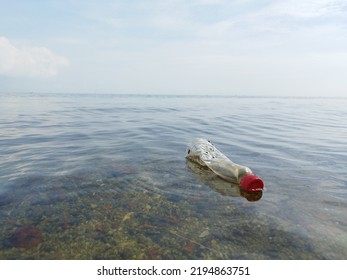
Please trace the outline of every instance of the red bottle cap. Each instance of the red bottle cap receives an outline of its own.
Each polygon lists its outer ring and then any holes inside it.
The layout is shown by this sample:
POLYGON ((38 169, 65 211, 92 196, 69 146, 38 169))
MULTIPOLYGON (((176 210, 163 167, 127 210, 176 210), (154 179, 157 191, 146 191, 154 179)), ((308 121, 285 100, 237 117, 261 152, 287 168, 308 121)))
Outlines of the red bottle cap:
POLYGON ((241 188, 245 190, 245 191, 252 192, 262 191, 264 187, 264 183, 262 179, 257 176, 253 174, 246 174, 241 180, 240 184, 241 188))

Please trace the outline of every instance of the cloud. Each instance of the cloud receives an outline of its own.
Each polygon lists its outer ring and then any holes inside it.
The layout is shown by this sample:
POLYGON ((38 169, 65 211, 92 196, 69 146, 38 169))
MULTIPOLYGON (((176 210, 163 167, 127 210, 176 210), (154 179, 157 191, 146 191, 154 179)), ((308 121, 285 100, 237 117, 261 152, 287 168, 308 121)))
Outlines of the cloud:
POLYGON ((285 1, 275 1, 271 8, 272 12, 278 14, 278 16, 288 16, 294 18, 309 19, 328 16, 343 16, 344 10, 347 6, 344 0, 308 0, 304 1, 294 0, 289 0, 285 1))
POLYGON ((0 75, 15 77, 49 77, 57 75, 59 68, 69 65, 69 61, 65 58, 57 55, 48 49, 43 47, 38 47, 24 46, 18 47, 13 44, 5 37, 0 37, 0 75))
MULTIPOLYGON (((346 96, 345 80, 343 74, 347 72, 346 31, 347 5, 346 0, 236 0, 232 1, 224 0, 111 1, 102 0, 103 4, 89 1, 63 1, 55 3, 61 12, 57 17, 47 22, 49 29, 30 28, 32 34, 26 35, 38 39, 45 46, 61 50, 71 59, 71 67, 64 69, 70 62, 45 48, 36 48, 23 45, 0 36, 0 78, 3 86, 6 81, 9 89, 24 90, 30 88, 41 91, 112 92, 132 93, 153 92, 163 93, 180 92, 209 92, 259 94, 323 94, 329 92, 346 96), (55 79, 6 79, 6 76, 21 77, 47 77, 60 73, 55 79)), ((31 22, 43 26, 47 20, 44 13, 31 22)), ((0 23, 6 23, 6 18, 0 16, 0 23)), ((11 34, 19 39, 24 34, 11 34)), ((32 46, 39 45, 32 40, 32 46)))

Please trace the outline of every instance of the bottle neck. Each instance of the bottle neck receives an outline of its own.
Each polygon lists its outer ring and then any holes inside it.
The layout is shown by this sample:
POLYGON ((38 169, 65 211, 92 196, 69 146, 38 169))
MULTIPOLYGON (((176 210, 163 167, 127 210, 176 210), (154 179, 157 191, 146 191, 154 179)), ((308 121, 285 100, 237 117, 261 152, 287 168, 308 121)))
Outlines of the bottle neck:
POLYGON ((251 174, 252 172, 249 168, 241 165, 236 164, 228 159, 224 159, 222 160, 214 161, 210 161, 208 165, 208 167, 212 170, 218 175, 228 181, 239 184, 243 176, 247 174, 251 174))

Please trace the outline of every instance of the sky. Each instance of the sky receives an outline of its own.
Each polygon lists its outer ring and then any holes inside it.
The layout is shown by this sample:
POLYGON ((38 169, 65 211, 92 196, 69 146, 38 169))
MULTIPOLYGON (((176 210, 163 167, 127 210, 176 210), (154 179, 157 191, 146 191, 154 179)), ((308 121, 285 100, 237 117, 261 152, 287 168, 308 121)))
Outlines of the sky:
POLYGON ((326 96, 347 97, 347 0, 159 0, 101 0, 97 1, 85 0, 14 0, 10 1, 0 0, 0 92, 94 93, 139 94, 189 94, 265 96, 326 96))

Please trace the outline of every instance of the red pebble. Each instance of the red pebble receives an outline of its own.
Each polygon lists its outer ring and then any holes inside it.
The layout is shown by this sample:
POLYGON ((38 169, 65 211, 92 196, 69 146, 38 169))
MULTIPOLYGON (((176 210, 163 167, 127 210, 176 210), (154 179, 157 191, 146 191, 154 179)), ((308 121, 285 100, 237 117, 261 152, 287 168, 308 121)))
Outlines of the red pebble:
POLYGON ((23 226, 19 228, 10 236, 10 240, 11 242, 15 247, 29 249, 36 247, 37 245, 43 241, 43 236, 40 229, 34 226, 23 226))

